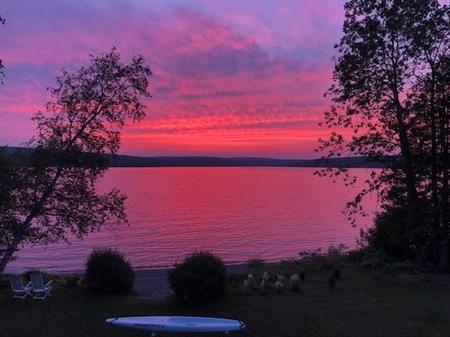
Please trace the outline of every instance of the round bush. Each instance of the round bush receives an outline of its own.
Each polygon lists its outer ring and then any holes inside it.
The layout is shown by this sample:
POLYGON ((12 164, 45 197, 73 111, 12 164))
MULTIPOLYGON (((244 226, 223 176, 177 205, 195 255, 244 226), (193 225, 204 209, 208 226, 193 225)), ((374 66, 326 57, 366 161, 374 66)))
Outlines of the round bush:
POLYGON ((169 283, 177 299, 187 304, 197 305, 213 301, 225 294, 226 286, 226 270, 224 265, 220 258, 208 252, 198 252, 186 257, 182 263, 177 265, 169 273, 169 283))
POLYGON ((88 257, 86 264, 86 276, 85 280, 87 288, 90 292, 105 294, 128 294, 132 289, 134 281, 134 273, 130 263, 126 261, 122 253, 109 249, 102 249, 100 250, 93 250, 88 257))

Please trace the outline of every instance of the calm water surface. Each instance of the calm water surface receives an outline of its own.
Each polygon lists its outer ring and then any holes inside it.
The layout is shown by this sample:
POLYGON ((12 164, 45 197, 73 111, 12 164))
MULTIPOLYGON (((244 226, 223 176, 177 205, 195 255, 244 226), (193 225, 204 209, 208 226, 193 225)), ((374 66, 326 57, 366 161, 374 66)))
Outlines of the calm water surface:
MULTIPOLYGON (((18 258, 7 267, 7 271, 18 272, 28 268, 35 268, 61 272, 82 270, 86 256, 94 247, 112 247, 123 251, 136 268, 168 266, 182 259, 187 253, 199 250, 208 250, 220 255, 226 262, 237 262, 255 258, 267 260, 296 257, 301 250, 325 248, 332 244, 344 244, 353 247, 360 228, 352 228, 341 211, 361 185, 350 188, 340 182, 333 184, 329 178, 319 178, 313 175, 314 168, 259 168, 112 168, 99 184, 99 190, 104 192, 116 186, 129 197, 126 204, 130 225, 111 228, 92 234, 82 241, 74 240, 70 246, 64 243, 24 248, 19 254, 18 258)), ((366 200, 366 209, 373 212, 376 208, 376 197, 366 200)), ((352 172, 363 180, 370 172, 365 169, 353 169, 352 172)), ((359 224, 364 227, 370 223, 371 218, 363 218, 359 224)))

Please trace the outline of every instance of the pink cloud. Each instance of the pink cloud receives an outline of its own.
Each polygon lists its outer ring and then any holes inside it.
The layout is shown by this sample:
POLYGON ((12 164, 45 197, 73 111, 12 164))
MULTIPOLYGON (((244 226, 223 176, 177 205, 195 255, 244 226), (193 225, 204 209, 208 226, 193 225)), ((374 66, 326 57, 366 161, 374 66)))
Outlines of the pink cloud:
MULTIPOLYGON (((48 11, 49 19, 34 26, 36 16, 26 10, 23 18, 18 11, 20 6, 10 2, 5 13, 10 15, 7 27, 0 37, 0 44, 4 47, 1 55, 6 66, 6 83, 0 90, 0 94, 7 98, 0 101, 0 142, 12 145, 22 136, 25 142, 31 135, 32 125, 29 119, 34 112, 40 109, 47 98, 46 88, 61 67, 75 69, 86 61, 89 53, 105 52, 115 45, 126 59, 137 53, 144 55, 153 68, 155 75, 151 84, 153 98, 147 101, 147 119, 140 125, 130 125, 125 132, 122 152, 146 154, 182 153, 214 154, 298 156, 303 153, 308 156, 316 145, 315 139, 327 132, 317 128, 316 124, 327 104, 322 95, 330 81, 332 63, 311 58, 313 39, 330 39, 327 29, 317 32, 312 17, 300 25, 295 20, 295 16, 289 8, 280 7, 275 14, 285 18, 285 40, 276 43, 277 30, 250 13, 240 14, 232 11, 221 20, 192 9, 178 8, 164 13, 137 8, 134 4, 115 4, 106 10, 92 4, 81 14, 72 3, 42 3, 42 11, 48 11), (238 31, 233 27, 244 22, 261 33, 255 36, 238 31), (267 46, 277 47, 289 43, 289 52, 274 56, 267 46), (25 126, 19 136, 6 132, 13 121, 25 126), (291 50, 305 49, 305 56, 297 57, 291 50), (236 20, 227 25, 226 20, 236 20)), ((320 15, 335 16, 331 11, 324 13, 309 3, 308 8, 301 8, 316 17, 320 15)))

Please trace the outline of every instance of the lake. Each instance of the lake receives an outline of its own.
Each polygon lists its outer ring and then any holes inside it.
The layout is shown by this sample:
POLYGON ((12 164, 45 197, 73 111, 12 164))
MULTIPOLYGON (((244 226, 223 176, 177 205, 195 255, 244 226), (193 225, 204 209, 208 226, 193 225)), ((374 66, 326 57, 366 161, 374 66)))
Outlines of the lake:
MULTIPOLYGON (((98 186, 100 192, 116 187, 129 196, 126 203, 130 226, 106 227, 102 232, 90 234, 84 241, 74 240, 71 244, 61 243, 46 246, 26 247, 18 254, 18 258, 7 266, 8 272, 19 272, 29 268, 37 268, 53 272, 66 272, 82 270, 86 256, 93 248, 112 247, 124 252, 135 268, 150 268, 167 267, 180 260, 188 253, 200 250, 208 250, 220 256, 228 263, 242 262, 254 258, 270 261, 296 257, 300 251, 324 248, 342 243, 354 248, 360 227, 366 228, 371 222, 371 216, 360 219, 358 227, 353 228, 342 213, 346 201, 350 200, 362 186, 362 182, 371 172, 366 169, 351 169, 351 173, 357 176, 360 181, 356 186, 346 187, 341 180, 334 184, 330 178, 320 178, 313 175, 314 168, 264 167, 214 167, 196 168, 114 168, 109 170, 98 186)), ((373 195, 366 200, 365 207, 370 212, 376 211, 377 201, 373 195)))

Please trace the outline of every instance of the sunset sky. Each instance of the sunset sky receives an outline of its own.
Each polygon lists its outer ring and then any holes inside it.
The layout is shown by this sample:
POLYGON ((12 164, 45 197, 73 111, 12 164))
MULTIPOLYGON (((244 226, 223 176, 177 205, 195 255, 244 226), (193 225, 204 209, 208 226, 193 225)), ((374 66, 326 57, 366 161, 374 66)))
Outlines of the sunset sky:
POLYGON ((147 116, 141 124, 128 126, 124 132, 121 153, 140 155, 182 155, 259 156, 283 158, 309 158, 319 156, 312 151, 317 145, 317 138, 326 136, 330 131, 317 125, 328 105, 322 94, 331 83, 333 45, 340 38, 343 15, 343 2, 331 0, 256 1, 84 1, 72 0, 50 1, 30 1, 2 0, 0 13, 7 21, 5 26, 0 27, 0 56, 5 66, 4 85, 0 86, 0 145, 18 145, 28 140, 34 133, 34 125, 30 118, 49 99, 45 88, 54 84, 54 78, 62 67, 73 70, 88 62, 88 55, 109 51, 114 45, 126 61, 135 54, 142 54, 155 72, 149 88, 153 97, 146 100, 147 116))

